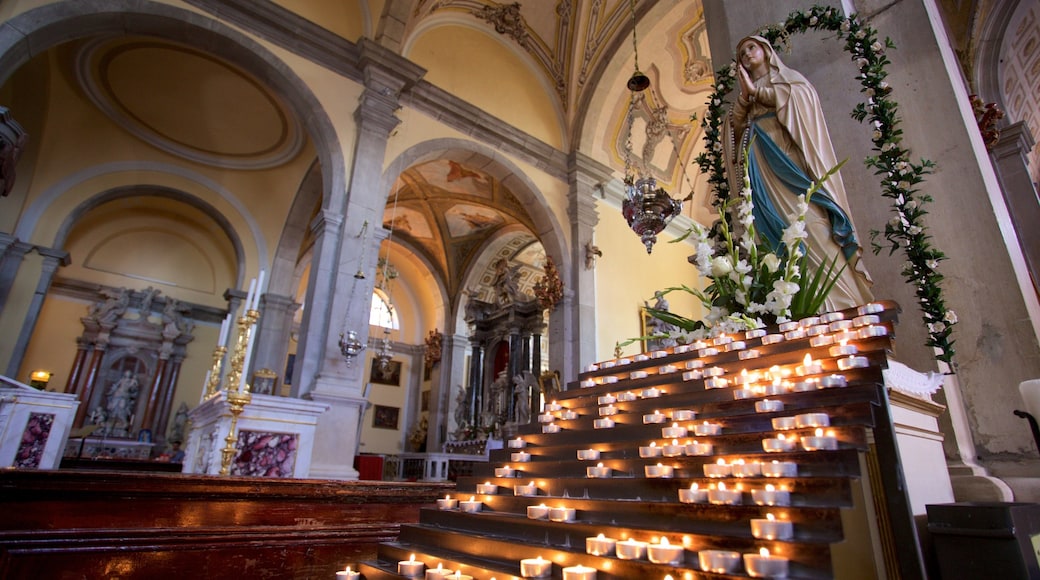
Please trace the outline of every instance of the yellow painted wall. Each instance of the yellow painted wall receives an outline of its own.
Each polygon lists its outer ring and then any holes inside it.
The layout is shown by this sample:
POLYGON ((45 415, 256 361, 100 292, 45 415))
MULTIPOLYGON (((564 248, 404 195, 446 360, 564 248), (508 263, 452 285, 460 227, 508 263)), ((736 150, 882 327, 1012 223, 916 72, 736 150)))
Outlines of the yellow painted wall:
MULTIPOLYGON (((599 209, 600 221, 596 228, 595 243, 604 254, 596 263, 597 361, 612 358, 615 343, 642 335, 640 327, 640 309, 647 300, 653 306, 655 290, 683 284, 693 287, 701 287, 700 277, 694 266, 687 261, 687 257, 694 253, 694 248, 687 242, 667 243, 675 237, 662 232, 652 254, 648 255, 640 239, 628 226, 619 210, 603 203, 599 209)), ((700 317, 703 308, 693 296, 683 292, 673 292, 667 296, 671 311, 695 319, 700 317)), ((640 343, 634 343, 624 349, 624 353, 630 355, 640 352, 640 343)), ((585 364, 596 361, 581 361, 585 364)))
POLYGON ((446 24, 420 35, 405 56, 427 70, 426 80, 524 131, 556 148, 563 149, 564 141, 560 120, 553 103, 556 97, 542 76, 534 72, 532 64, 507 48, 502 42, 474 29, 446 24))

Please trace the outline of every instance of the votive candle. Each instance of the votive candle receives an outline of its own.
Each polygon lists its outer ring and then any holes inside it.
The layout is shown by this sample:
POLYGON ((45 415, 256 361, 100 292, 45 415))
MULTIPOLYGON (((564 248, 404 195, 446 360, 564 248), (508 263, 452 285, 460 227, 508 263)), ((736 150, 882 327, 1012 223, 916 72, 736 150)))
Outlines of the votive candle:
POLYGON ((576 508, 561 506, 559 507, 551 507, 549 510, 549 519, 554 522, 573 522, 576 515, 576 508))
POLYGON ((662 455, 665 457, 673 457, 682 456, 684 452, 684 445, 679 444, 678 440, 675 439, 674 438, 670 444, 665 444, 662 448, 662 455))
POLYGON ((758 539, 773 540, 790 540, 793 536, 793 523, 788 520, 779 520, 771 513, 767 513, 765 518, 757 518, 751 519, 751 529, 753 537, 758 539))
POLYGON ((515 477, 517 473, 517 470, 507 465, 503 467, 493 469, 496 477, 504 478, 508 478, 515 477))
POLYGON ((514 487, 514 496, 534 496, 538 494, 538 489, 533 481, 527 485, 519 484, 514 487))
POLYGON ((647 556, 651 563, 662 564, 676 565, 682 562, 684 553, 683 545, 671 544, 666 537, 662 537, 660 543, 650 543, 647 548, 647 556))
POLYGON ((607 537, 601 533, 596 536, 586 538, 586 552, 591 555, 600 556, 610 556, 614 554, 617 539, 607 537))
POLYGON ((697 483, 693 483, 689 488, 681 488, 678 490, 679 500, 682 503, 704 503, 708 501, 708 489, 701 489, 697 483))
POLYGON ((685 454, 688 456, 708 456, 713 454, 713 445, 710 443, 703 443, 693 440, 692 442, 688 443, 685 448, 685 454))
POLYGON ((597 569, 581 565, 580 565, 563 568, 563 580, 596 580, 597 569))
POLYGON ((646 465, 644 469, 646 478, 671 478, 675 469, 671 466, 665 465, 659 463, 655 465, 646 465))
POLYGON ((776 460, 761 464, 761 472, 764 477, 797 477, 797 464, 793 462, 781 461, 776 460))
POLYGON ((577 452, 577 458, 580 460, 598 460, 600 457, 600 451, 595 449, 578 449, 577 452))
POLYGON ((724 458, 719 458, 716 463, 707 463, 702 466, 705 477, 716 478, 729 477, 732 473, 732 467, 728 464, 724 458))
POLYGON ((484 483, 476 485, 476 492, 480 494, 487 495, 493 495, 497 493, 498 487, 496 484, 491 484, 489 481, 484 483))
POLYGON ((590 478, 609 478, 612 476, 612 472, 611 468, 604 466, 603 463, 599 463, 595 466, 586 467, 587 477, 590 478))
POLYGON ((348 566, 345 570, 339 571, 336 572, 336 580, 360 580, 360 573, 352 570, 352 568, 348 566))
POLYGON ((663 423, 667 418, 667 416, 660 412, 655 410, 654 413, 648 414, 643 415, 643 424, 656 424, 663 423))
POLYGON ((438 509, 443 510, 449 510, 456 509, 458 505, 458 500, 450 497, 451 496, 446 496, 445 498, 437 499, 437 503, 438 509))
POLYGON ((672 438, 685 437, 687 433, 687 428, 679 425, 678 423, 673 423, 671 427, 662 428, 662 437, 668 438, 672 438))
POLYGON ((795 416, 795 421, 798 428, 819 427, 825 427, 830 425, 829 415, 826 413, 820 413, 804 413, 795 416))
POLYGON ((721 425, 707 422, 709 421, 705 421, 699 424, 694 424, 693 429, 695 436, 712 436, 721 434, 722 429, 721 425))
POLYGON ((521 437, 517 437, 517 438, 509 440, 508 445, 509 448, 517 449, 521 449, 526 447, 526 443, 521 437))
POLYGON ((625 560, 635 560, 644 558, 647 546, 647 542, 631 539, 618 541, 615 546, 615 551, 618 558, 625 560))
POLYGON ((724 483, 720 483, 715 488, 709 489, 708 494, 709 503, 716 505, 740 505, 742 502, 742 492, 738 489, 728 489, 724 483))
POLYGON ((549 507, 544 504, 527 507, 527 517, 530 519, 540 520, 547 519, 549 512, 549 507))
POLYGON ((778 412, 784 410, 784 405, 782 401, 771 399, 764 399, 755 403, 755 411, 759 413, 778 412))
POLYGON ((437 568, 427 569, 425 573, 425 580, 444 580, 449 578, 452 573, 451 571, 444 568, 442 563, 438 563, 437 568))
POLYGON ((475 497, 471 496, 470 500, 463 500, 459 502, 459 507, 462 512, 473 513, 481 512, 482 502, 475 499, 475 497))
POLYGON ((698 552, 698 558, 701 570, 707 572, 719 574, 728 574, 734 572, 739 564, 741 559, 740 553, 731 551, 719 550, 702 550, 698 552))
POLYGON ((778 489, 772 484, 767 484, 764 489, 755 489, 751 491, 752 500, 756 505, 769 506, 790 506, 790 492, 786 490, 778 489))
POLYGON ((422 576, 426 565, 422 562, 415 560, 415 555, 411 554, 409 560, 399 561, 398 564, 398 575, 405 576, 411 578, 422 576))
POLYGON ((593 423, 595 429, 603 429, 612 428, 615 426, 615 422, 610 418, 606 417, 594 419, 593 423))
POLYGON ((766 547, 762 547, 757 555, 752 553, 743 555, 745 569, 749 576, 754 577, 785 578, 788 573, 788 560, 780 556, 771 555, 766 547))
POLYGON ((691 420, 695 418, 696 412, 692 410, 684 409, 674 410, 672 413, 672 417, 673 421, 687 421, 691 420))
POLYGON ((520 561, 521 575, 526 578, 541 578, 550 576, 552 567, 552 562, 544 559, 540 556, 533 559, 523 559, 520 561))
POLYGON ((662 454, 662 449, 657 446, 656 442, 652 442, 647 446, 639 446, 639 456, 642 458, 649 458, 660 457, 662 454))
POLYGON ((829 431, 826 435, 822 428, 817 428, 813 436, 805 436, 801 437, 801 442, 803 449, 807 451, 828 450, 834 450, 838 448, 838 443, 836 438, 829 431))
POLYGON ((774 438, 767 438, 762 440, 762 447, 765 452, 789 452, 794 450, 798 442, 794 438, 789 439, 783 434, 779 434, 774 438))

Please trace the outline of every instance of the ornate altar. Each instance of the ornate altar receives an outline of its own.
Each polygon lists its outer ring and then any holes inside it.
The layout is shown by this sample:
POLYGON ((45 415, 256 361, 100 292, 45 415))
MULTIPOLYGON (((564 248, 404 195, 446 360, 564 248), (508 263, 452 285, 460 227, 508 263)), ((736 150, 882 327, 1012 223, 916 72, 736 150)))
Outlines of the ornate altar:
POLYGON ((172 298, 159 298, 160 291, 151 287, 140 291, 102 287, 94 295, 98 299, 81 319, 84 331, 77 341, 78 347, 66 391, 75 395, 81 403, 75 417, 74 426, 97 425, 94 435, 109 442, 124 441, 162 444, 170 418, 170 408, 187 345, 193 340, 194 321, 191 316, 191 307, 172 298))

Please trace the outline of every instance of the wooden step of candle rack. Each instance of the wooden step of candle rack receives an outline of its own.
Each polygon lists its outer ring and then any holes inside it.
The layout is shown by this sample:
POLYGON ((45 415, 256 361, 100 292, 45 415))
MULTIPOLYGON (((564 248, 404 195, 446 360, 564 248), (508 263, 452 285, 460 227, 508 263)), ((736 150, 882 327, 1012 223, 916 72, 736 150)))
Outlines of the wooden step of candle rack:
MULTIPOLYGON (((863 483, 864 456, 872 453, 881 474, 868 485, 884 503, 874 507, 884 515, 872 523, 884 543, 880 557, 892 577, 923 578, 915 533, 902 478, 882 373, 893 338, 898 307, 892 302, 881 302, 819 318, 766 329, 766 339, 756 332, 728 337, 739 344, 730 347, 723 339, 592 365, 558 397, 559 410, 547 409, 537 422, 521 427, 518 437, 490 453, 489 462, 458 481, 457 496, 471 512, 447 505, 422 509, 418 524, 404 525, 397 541, 380 545, 377 560, 359 565, 363 579, 402 578, 398 563, 413 558, 429 571, 441 567, 444 578, 523 579, 521 560, 541 558, 552 563, 546 577, 572 579, 675 578, 743 578, 756 570, 746 567, 743 556, 766 549, 771 558, 786 560, 788 578, 835 578, 832 548, 846 537, 841 513, 856 508, 853 490, 863 483), (791 451, 765 452, 762 440, 783 434, 796 440, 817 434, 814 427, 777 430, 773 419, 811 415, 828 419, 823 435, 837 439, 837 449, 806 450, 798 442, 791 451), (624 559, 615 551, 599 554, 586 543, 601 534, 608 538, 657 544, 663 539, 683 549, 671 563, 654 563, 646 555, 624 559), (798 473, 781 477, 747 476, 706 477, 706 471, 719 462, 753 464, 794 463, 798 473), (679 494, 694 483, 702 490, 724 486, 740 499, 732 505, 708 502, 684 503, 679 494), (771 515, 792 523, 793 535, 786 539, 755 538, 751 522, 771 515), (737 563, 727 572, 703 570, 700 552, 738 553, 737 563), (766 484, 789 493, 789 506, 757 505, 766 484), (859 352, 839 355, 827 339, 846 338, 859 352), (686 444, 695 441, 713 445, 709 455, 687 455, 686 444), (721 426, 720 435, 695 436, 693 426, 706 423, 721 426), (757 413, 755 404, 765 399, 782 402, 783 410, 757 413), (639 449, 652 444, 672 456, 642 457, 639 449), (687 427, 687 436, 664 436, 671 427, 687 427), (536 518, 542 506, 554 511, 552 519, 536 518), (521 495, 513 488, 533 485, 534 495, 521 495), (592 477, 593 466, 602 466, 609 477, 592 477), (678 420, 677 411, 694 411, 695 418, 678 420), (670 471, 666 477, 650 476, 655 468, 670 471), (610 428, 597 421, 606 417, 615 422, 610 428), (767 385, 782 392, 764 395, 767 385)), ((415 577, 428 579, 439 575, 418 570, 415 577)))

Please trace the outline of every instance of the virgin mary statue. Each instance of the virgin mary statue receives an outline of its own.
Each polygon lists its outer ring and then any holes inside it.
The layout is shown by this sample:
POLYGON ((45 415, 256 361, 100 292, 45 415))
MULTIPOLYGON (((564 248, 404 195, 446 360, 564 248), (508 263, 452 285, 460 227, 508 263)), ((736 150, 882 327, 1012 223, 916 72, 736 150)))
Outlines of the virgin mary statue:
MULTIPOLYGON (((755 226, 762 238, 775 249, 779 247, 784 229, 797 217, 798 196, 805 193, 812 184, 838 164, 814 87, 798 72, 786 67, 768 41, 760 36, 749 36, 737 45, 738 75, 740 94, 725 123, 723 141, 731 191, 743 189, 744 151, 748 151, 746 162, 753 195, 755 226)), ((838 256, 835 271, 846 265, 823 306, 828 310, 835 310, 863 304, 873 299, 870 289, 872 282, 860 259, 862 251, 848 210, 848 202, 840 174, 834 173, 811 197, 806 223, 809 272, 803 272, 803 280, 838 256)))

